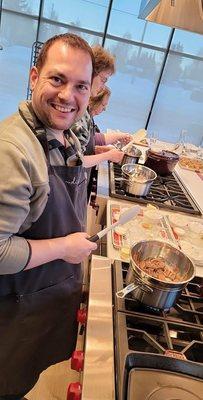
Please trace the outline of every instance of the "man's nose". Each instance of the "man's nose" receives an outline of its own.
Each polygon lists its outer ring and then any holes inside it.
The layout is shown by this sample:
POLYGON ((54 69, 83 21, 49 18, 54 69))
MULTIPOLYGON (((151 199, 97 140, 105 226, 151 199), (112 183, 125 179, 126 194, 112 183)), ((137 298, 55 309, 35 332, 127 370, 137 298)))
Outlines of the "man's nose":
POLYGON ((58 95, 59 98, 65 100, 71 100, 69 99, 73 98, 74 92, 73 87, 71 85, 67 84, 62 87, 61 87, 59 92, 58 95))

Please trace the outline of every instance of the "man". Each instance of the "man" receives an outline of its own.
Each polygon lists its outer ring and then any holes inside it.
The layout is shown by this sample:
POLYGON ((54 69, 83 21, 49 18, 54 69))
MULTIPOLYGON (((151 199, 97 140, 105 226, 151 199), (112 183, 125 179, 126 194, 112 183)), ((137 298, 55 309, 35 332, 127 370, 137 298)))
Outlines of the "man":
MULTIPOLYGON (((95 64, 95 73, 93 79, 91 90, 91 97, 93 98, 97 96, 105 87, 105 85, 110 77, 115 73, 115 60, 113 56, 105 49, 98 45, 92 48, 94 56, 95 64)), ((87 110, 82 119, 74 124, 72 127, 73 132, 76 134, 80 141, 85 155, 94 155, 91 159, 84 158, 86 168, 94 165, 103 160, 102 158, 95 156, 95 148, 93 126, 93 122, 88 110, 87 110)), ((109 134, 109 142, 107 143, 103 134, 103 145, 113 143, 119 140, 130 141, 130 135, 125 133, 119 132, 116 132, 109 134)), ((115 149, 109 151, 109 159, 106 154, 104 159, 113 161, 118 162, 123 158, 123 153, 115 149)))
POLYGON ((79 307, 81 291, 81 269, 80 262, 98 246, 87 240, 88 235, 83 230, 86 205, 86 175, 79 141, 68 128, 85 113, 90 94, 94 60, 91 48, 83 39, 71 34, 54 36, 46 42, 41 51, 36 66, 31 68, 30 77, 32 92, 32 101, 20 103, 18 112, 0 123, 0 166, 1 170, 0 187, 0 342, 0 399, 14 400, 21 399, 35 385, 40 373, 50 365, 69 358, 75 347, 77 332, 76 312, 79 307))
MULTIPOLYGON (((100 162, 105 161, 120 162, 123 157, 123 152, 115 148, 95 155, 95 141, 94 122, 88 110, 87 110, 82 119, 74 124, 71 128, 79 139, 83 149, 84 155, 84 164, 87 169, 88 177, 88 184, 87 189, 89 198, 91 190, 92 182, 92 177, 94 174, 94 169, 90 168, 99 164, 100 162)), ((111 75, 115 73, 115 59, 108 51, 101 46, 97 45, 92 48, 95 62, 95 76, 94 74, 91 90, 91 97, 97 96, 100 91, 104 89, 107 82, 111 75)), ((130 142, 130 135, 120 132, 115 132, 110 134, 108 140, 105 139, 109 136, 100 133, 100 137, 101 145, 112 143, 114 143, 119 140, 126 142, 130 142)))

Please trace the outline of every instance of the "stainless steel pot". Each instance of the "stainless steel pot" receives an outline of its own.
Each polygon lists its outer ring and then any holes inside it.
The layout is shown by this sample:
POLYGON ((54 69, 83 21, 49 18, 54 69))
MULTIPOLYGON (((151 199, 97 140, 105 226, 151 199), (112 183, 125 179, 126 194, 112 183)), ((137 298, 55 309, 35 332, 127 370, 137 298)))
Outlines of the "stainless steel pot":
POLYGON ((123 183, 123 187, 126 192, 133 195, 138 196, 145 196, 147 195, 154 180, 156 179, 157 175, 155 172, 148 168, 144 166, 140 165, 128 164, 126 164, 121 167, 123 178, 122 177, 123 183))
POLYGON ((124 164, 132 163, 130 164, 137 164, 142 154, 142 152, 133 145, 124 153, 124 155, 121 163, 122 167, 124 164))
POLYGON ((185 288, 189 281, 193 279, 195 275, 195 267, 191 260, 180 250, 170 244, 155 240, 149 240, 147 241, 142 241, 136 244, 131 248, 130 263, 126 278, 127 287, 123 291, 117 292, 117 296, 123 298, 127 293, 132 292, 132 296, 143 304, 157 309, 166 310, 170 309, 175 303, 183 290, 185 288), (179 272, 183 278, 180 282, 171 282, 165 281, 152 277, 141 269, 138 265, 140 261, 152 258, 157 258, 159 257, 163 258, 166 262, 172 266, 176 266, 179 268, 179 272))

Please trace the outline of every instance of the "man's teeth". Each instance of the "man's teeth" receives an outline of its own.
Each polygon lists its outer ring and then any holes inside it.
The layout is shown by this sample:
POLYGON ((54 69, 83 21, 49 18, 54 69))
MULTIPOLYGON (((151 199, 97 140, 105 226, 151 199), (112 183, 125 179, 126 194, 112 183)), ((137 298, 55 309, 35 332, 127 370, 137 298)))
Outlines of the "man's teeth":
POLYGON ((67 113, 65 112, 70 112, 74 111, 74 108, 70 107, 66 107, 54 104, 53 103, 53 107, 57 110, 61 112, 67 113))

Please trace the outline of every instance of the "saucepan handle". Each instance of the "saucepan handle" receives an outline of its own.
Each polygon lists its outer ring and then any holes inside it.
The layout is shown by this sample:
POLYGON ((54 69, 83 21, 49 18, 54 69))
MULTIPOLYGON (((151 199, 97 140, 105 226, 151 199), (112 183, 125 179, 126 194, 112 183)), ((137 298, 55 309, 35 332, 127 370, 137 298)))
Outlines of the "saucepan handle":
POLYGON ((146 293, 153 293, 153 289, 145 283, 144 283, 140 280, 139 279, 135 279, 135 282, 133 282, 128 285, 123 289, 115 293, 118 298, 123 298, 129 293, 138 288, 145 292, 146 293))
POLYGON ((119 298, 124 298, 126 295, 134 290, 140 286, 138 284, 137 286, 134 282, 128 285, 123 289, 117 292, 116 291, 116 296, 119 298))

